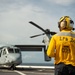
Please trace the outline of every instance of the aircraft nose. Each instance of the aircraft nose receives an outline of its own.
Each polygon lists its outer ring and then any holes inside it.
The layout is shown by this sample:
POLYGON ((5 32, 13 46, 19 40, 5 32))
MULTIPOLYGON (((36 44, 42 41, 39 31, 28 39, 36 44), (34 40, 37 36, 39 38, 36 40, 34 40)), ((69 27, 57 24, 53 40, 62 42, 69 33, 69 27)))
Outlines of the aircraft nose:
POLYGON ((10 62, 17 63, 21 61, 21 57, 16 55, 17 56, 10 56, 10 62))

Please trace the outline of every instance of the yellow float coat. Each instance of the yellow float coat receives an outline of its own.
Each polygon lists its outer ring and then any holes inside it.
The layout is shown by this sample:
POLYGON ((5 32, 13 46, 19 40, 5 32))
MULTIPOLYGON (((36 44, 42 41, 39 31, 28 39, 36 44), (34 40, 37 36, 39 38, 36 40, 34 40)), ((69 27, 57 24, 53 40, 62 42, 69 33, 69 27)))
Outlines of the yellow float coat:
POLYGON ((52 36, 52 37, 49 44, 47 51, 47 55, 50 57, 54 57, 55 59, 55 64, 57 64, 61 62, 65 63, 66 64, 73 64, 71 65, 75 66, 75 33, 71 31, 64 30, 60 32, 52 36))

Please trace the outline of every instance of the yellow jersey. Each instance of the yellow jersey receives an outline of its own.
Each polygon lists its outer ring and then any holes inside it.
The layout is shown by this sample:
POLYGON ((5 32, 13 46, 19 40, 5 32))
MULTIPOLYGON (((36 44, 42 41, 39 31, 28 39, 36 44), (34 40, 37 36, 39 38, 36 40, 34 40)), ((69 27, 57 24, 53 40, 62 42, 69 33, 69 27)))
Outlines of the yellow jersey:
POLYGON ((52 37, 49 44, 47 51, 47 55, 50 57, 55 57, 55 64, 59 64, 61 62, 65 64, 70 64, 74 66, 75 66, 75 33, 71 31, 62 30, 62 31, 52 36, 52 37))

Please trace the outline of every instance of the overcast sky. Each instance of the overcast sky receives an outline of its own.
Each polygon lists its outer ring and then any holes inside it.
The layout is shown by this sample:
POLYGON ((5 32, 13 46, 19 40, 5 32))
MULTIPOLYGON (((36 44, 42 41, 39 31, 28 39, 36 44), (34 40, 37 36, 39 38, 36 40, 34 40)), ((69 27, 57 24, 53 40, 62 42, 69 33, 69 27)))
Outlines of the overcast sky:
POLYGON ((43 36, 37 37, 33 39, 29 38, 31 35, 40 34, 38 33, 43 33, 42 31, 32 25, 27 22, 32 21, 36 23, 45 29, 49 28, 51 31, 55 31, 57 32, 59 31, 57 23, 58 23, 60 17, 66 15, 70 16, 75 22, 75 0, 0 0, 0 44, 42 44, 42 42, 43 36))

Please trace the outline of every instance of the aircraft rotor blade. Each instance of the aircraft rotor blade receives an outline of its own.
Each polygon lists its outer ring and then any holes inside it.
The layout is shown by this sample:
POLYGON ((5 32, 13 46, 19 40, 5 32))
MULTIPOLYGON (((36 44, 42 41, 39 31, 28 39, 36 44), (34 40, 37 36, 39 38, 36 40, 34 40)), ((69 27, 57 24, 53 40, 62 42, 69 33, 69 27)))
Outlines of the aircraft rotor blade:
POLYGON ((40 34, 29 37, 32 38, 37 37, 45 34, 44 32, 43 34, 40 34))
POLYGON ((35 26, 41 30, 46 33, 46 31, 41 27, 35 23, 31 21, 29 23, 35 26))
MULTIPOLYGON (((35 23, 31 21, 29 23, 35 26, 44 32, 46 33, 44 34, 49 34, 53 35, 57 33, 55 32, 53 32, 48 29, 46 29, 46 30, 41 27, 35 23)), ((41 35, 36 35, 34 36, 33 36, 30 38, 34 37, 39 36, 41 35)))

